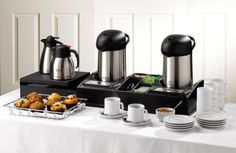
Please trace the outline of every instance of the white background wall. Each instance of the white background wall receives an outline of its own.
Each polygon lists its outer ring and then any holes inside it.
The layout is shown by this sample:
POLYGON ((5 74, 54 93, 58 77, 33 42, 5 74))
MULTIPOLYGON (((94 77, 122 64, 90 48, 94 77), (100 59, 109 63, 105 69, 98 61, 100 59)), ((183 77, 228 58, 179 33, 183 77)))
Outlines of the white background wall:
POLYGON ((65 0, 20 0, 1 0, 0 5, 0 29, 1 39, 0 43, 1 57, 1 94, 18 87, 18 79, 23 76, 38 70, 38 65, 39 57, 42 46, 39 40, 50 34, 61 36, 63 42, 67 42, 80 51, 81 61, 81 65, 80 70, 94 72, 97 67, 97 52, 95 46, 95 41, 98 34, 105 29, 112 28, 119 29, 129 34, 131 39, 127 49, 127 61, 128 73, 138 72, 153 73, 162 73, 162 56, 160 50, 160 46, 163 39, 168 35, 172 33, 179 33, 191 35, 195 38, 197 44, 193 52, 194 74, 194 81, 204 78, 220 78, 224 79, 231 84, 231 89, 228 96, 231 100, 236 101, 236 95, 232 94, 236 91, 236 70, 234 67, 236 43, 234 42, 236 39, 236 2, 233 0, 118 0, 70 0, 69 2, 65 0))

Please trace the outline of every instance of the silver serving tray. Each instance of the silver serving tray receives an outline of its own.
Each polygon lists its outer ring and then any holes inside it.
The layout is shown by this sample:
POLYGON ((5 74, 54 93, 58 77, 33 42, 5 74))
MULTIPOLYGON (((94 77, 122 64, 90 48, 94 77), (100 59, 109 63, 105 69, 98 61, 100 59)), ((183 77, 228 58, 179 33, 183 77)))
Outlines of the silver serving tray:
MULTIPOLYGON (((88 100, 84 98, 79 98, 80 100, 80 102, 76 105, 64 111, 65 112, 51 111, 47 110, 47 108, 46 106, 44 110, 31 109, 29 108, 23 108, 17 107, 14 105, 17 100, 22 99, 26 99, 26 97, 23 97, 10 102, 2 106, 9 108, 10 114, 13 115, 22 116, 31 117, 35 117, 51 119, 64 119, 68 117, 69 116, 74 113, 82 110, 86 108, 86 104, 84 103, 88 100)), ((39 94, 43 96, 43 100, 45 103, 48 95, 43 94, 39 94)), ((61 96, 64 98, 67 98, 63 96, 61 96)))

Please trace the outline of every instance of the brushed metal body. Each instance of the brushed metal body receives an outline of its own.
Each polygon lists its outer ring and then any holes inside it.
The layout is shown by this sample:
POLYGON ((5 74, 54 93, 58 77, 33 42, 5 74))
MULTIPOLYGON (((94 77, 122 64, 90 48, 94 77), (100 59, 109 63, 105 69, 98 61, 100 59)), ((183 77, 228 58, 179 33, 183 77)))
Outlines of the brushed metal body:
POLYGON ((124 49, 120 50, 112 51, 98 51, 98 76, 99 80, 103 81, 110 82, 125 78, 126 76, 126 50, 124 49))
POLYGON ((74 65, 72 60, 71 57, 63 58, 54 57, 51 62, 51 71, 50 75, 51 79, 58 80, 65 80, 70 79, 74 77, 74 65))
POLYGON ((40 67, 39 65, 40 73, 46 74, 50 74, 50 62, 52 58, 52 52, 50 47, 45 47, 45 50, 43 50, 40 61, 40 67))
POLYGON ((182 88, 186 87, 191 86, 193 82, 192 63, 192 54, 190 54, 185 56, 171 57, 164 56, 163 59, 163 80, 166 87, 171 88, 182 88))

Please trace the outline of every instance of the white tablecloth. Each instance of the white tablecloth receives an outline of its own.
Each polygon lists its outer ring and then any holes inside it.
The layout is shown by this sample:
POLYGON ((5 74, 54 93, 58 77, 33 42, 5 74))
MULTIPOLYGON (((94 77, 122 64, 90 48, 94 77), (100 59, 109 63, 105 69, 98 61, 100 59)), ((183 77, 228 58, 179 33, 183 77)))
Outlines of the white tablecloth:
POLYGON ((124 125, 120 119, 110 120, 99 117, 98 112, 101 108, 88 107, 84 110, 73 115, 63 120, 54 120, 38 118, 15 116, 9 115, 9 110, 1 106, 4 104, 19 97, 19 90, 16 90, 0 97, 0 153, 211 153, 236 153, 236 104, 227 104, 225 108, 228 116, 228 123, 224 128, 216 129, 206 129, 199 127, 196 123, 193 130, 186 132, 171 132, 166 130, 161 123, 157 121, 155 115, 150 114, 153 124, 146 127, 131 127, 124 125))

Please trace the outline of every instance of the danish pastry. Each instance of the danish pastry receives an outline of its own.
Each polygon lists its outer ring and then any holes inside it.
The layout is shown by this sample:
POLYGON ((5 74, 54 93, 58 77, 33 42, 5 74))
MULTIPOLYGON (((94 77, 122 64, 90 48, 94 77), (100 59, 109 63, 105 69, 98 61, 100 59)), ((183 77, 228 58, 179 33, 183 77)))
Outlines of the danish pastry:
POLYGON ((57 102, 53 104, 52 103, 51 108, 50 106, 51 111, 58 111, 63 112, 67 109, 66 105, 61 103, 62 102, 57 102))
POLYGON ((43 99, 41 95, 40 95, 36 92, 32 92, 30 93, 25 97, 32 103, 36 101, 42 101, 42 99, 43 99))
POLYGON ((44 110, 43 109, 45 108, 45 104, 41 101, 37 101, 35 102, 30 105, 30 109, 44 110))
POLYGON ((64 104, 69 108, 74 106, 78 104, 77 103, 81 100, 80 99, 73 95, 68 95, 66 99, 64 100, 64 104))
POLYGON ((21 107, 24 102, 24 99, 20 99, 18 100, 13 104, 17 107, 21 107))
POLYGON ((61 95, 57 93, 51 93, 53 94, 49 95, 47 100, 49 101, 47 102, 53 103, 61 101, 62 99, 61 95))
POLYGON ((23 108, 29 108, 31 104, 32 103, 28 100, 24 100, 23 104, 20 106, 23 108))

